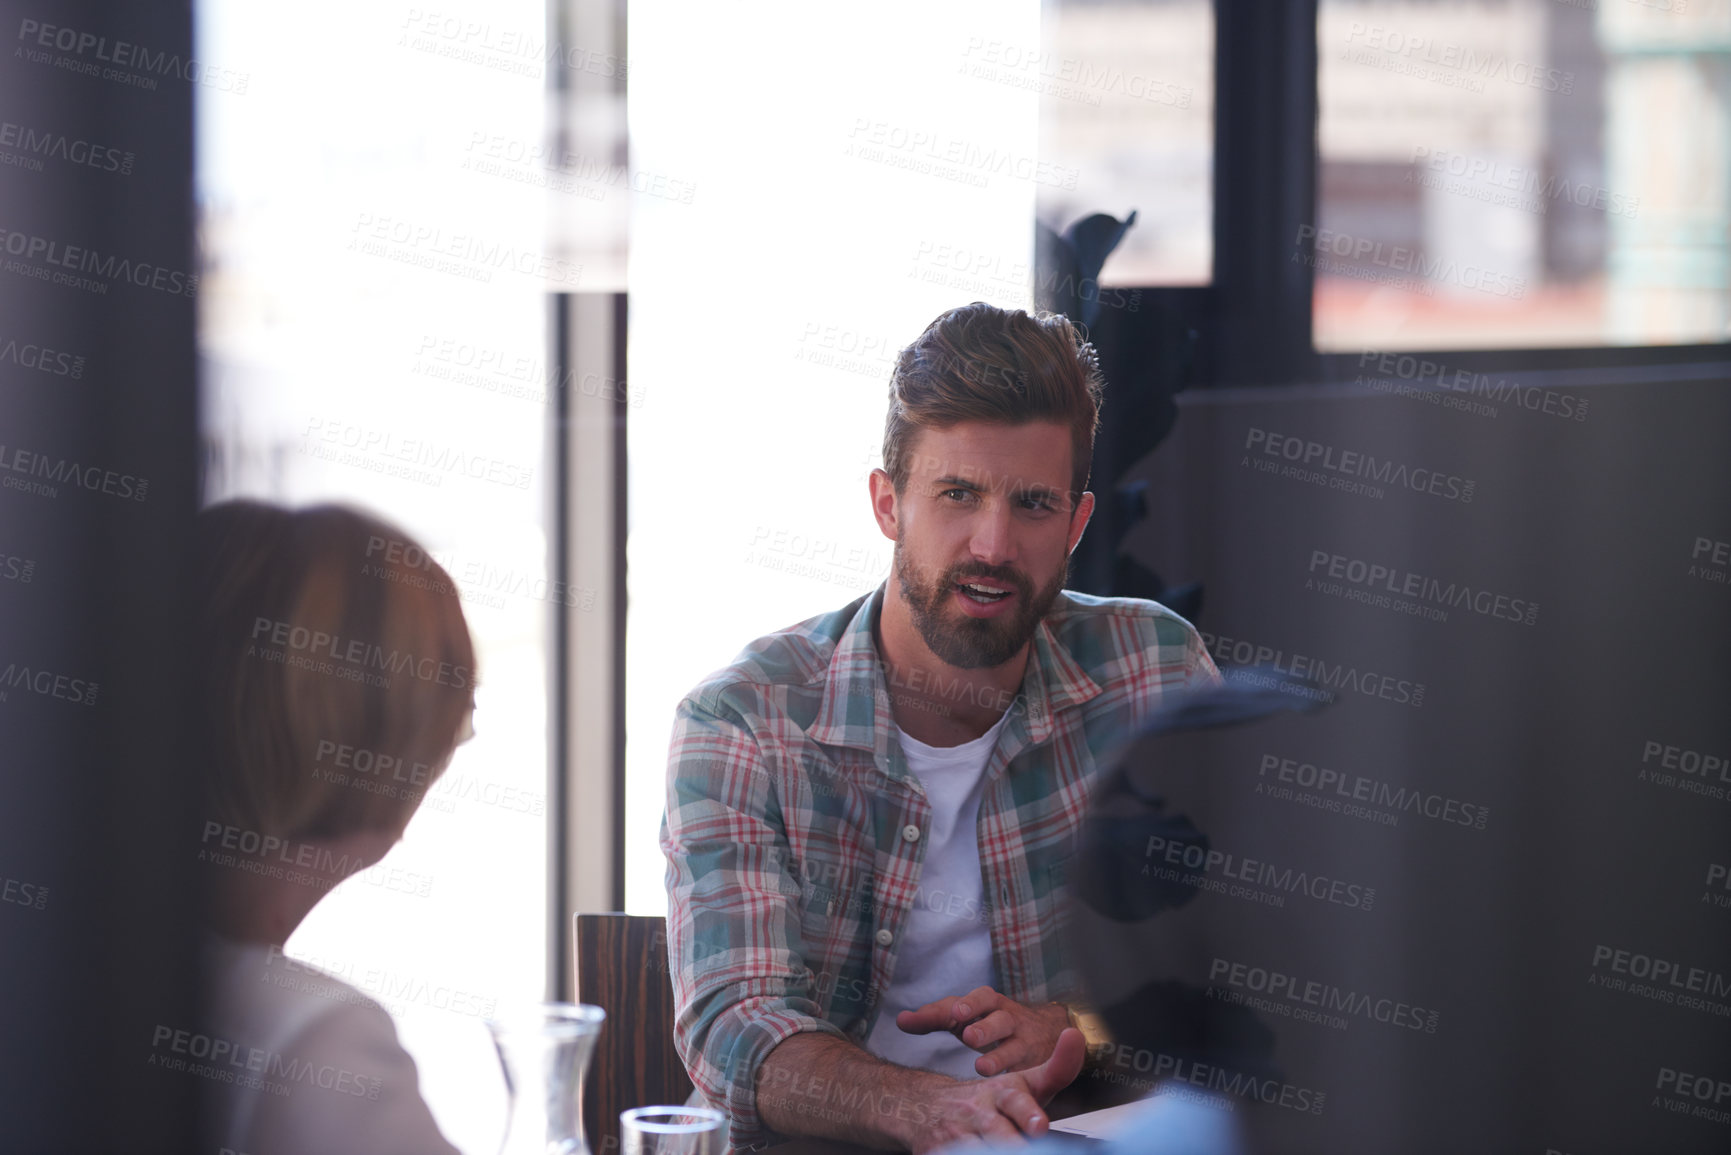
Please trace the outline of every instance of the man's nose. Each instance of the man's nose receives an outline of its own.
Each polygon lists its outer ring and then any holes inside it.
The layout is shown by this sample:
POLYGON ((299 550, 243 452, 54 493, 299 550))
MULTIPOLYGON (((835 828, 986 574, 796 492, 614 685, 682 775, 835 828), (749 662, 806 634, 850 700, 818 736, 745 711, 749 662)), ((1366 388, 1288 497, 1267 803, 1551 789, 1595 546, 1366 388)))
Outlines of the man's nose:
POLYGON ((1009 564, 1015 560, 1016 553, 1011 512, 1006 503, 994 503, 991 508, 980 511, 972 528, 970 546, 973 556, 982 563, 995 566, 1009 564))

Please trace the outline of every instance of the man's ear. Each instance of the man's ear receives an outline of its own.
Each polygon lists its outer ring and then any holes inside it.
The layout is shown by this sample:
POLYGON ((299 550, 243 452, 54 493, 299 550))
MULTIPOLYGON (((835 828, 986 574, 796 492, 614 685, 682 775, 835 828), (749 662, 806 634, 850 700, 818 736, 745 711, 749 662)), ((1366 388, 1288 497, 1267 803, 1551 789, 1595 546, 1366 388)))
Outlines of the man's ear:
POLYGON ((1080 497, 1071 515, 1067 553, 1072 553, 1077 546, 1090 519, 1095 506, 1095 495, 1091 492, 1085 491, 1080 497))
POLYGON ((874 469, 868 479, 871 497, 872 512, 884 536, 892 541, 899 541, 899 511, 898 500, 891 477, 882 469, 874 469))

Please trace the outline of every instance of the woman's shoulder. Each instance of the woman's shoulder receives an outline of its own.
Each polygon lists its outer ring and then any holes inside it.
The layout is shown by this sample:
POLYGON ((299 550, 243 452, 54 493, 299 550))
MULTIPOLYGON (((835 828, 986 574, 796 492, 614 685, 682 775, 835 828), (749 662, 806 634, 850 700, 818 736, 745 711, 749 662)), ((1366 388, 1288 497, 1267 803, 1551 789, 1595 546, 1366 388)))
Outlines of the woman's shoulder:
POLYGON ((348 1023, 351 1031, 367 1026, 396 1038, 390 1018, 377 1001, 339 977, 284 953, 281 946, 237 943, 211 936, 206 943, 207 988, 212 996, 208 1010, 213 1021, 253 1037, 261 1044, 280 1045, 330 1021, 348 1023))
POLYGON ((212 1030, 231 1032, 235 1052, 246 1056, 247 1073, 235 1082, 236 1109, 225 1121, 226 1136, 240 1144, 236 1149, 304 1150, 333 1153, 352 1151, 454 1151, 442 1137, 419 1093, 417 1066, 399 1041, 392 1019, 377 1002, 335 975, 283 955, 279 948, 218 944, 211 950, 212 1030))

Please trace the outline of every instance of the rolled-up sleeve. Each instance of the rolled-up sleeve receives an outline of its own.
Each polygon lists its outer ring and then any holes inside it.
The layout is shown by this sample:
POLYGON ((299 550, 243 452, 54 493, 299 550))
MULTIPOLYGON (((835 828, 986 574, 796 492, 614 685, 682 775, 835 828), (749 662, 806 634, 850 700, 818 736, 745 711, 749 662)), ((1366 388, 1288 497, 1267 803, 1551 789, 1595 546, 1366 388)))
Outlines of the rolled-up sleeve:
POLYGON ((1169 690, 1193 690, 1220 683, 1222 678, 1202 636, 1188 621, 1163 606, 1156 606, 1157 613, 1138 617, 1138 625, 1143 631, 1138 648, 1140 660, 1154 671, 1152 682, 1169 690))
POLYGON ((1185 624, 1188 636, 1185 649, 1186 685, 1193 687, 1198 687, 1221 683, 1223 679, 1200 634, 1186 622, 1185 624))
POLYGON ((715 701, 702 704, 687 698, 678 708, 671 745, 661 845, 668 862, 668 944, 676 1007, 675 1046, 692 1079, 708 1101, 727 1113, 734 1147, 760 1147, 784 1138, 765 1127, 757 1111, 757 1070, 770 1051, 789 1036, 806 1031, 844 1034, 821 1015, 801 927, 798 873, 790 863, 787 827, 764 746, 738 711, 715 701))

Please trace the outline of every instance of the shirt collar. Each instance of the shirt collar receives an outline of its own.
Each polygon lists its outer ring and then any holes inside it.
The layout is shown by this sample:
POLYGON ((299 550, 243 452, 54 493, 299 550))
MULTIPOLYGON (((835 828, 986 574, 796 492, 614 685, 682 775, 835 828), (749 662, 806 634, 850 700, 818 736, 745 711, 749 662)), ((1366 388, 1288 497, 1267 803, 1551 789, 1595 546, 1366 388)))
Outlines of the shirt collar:
MULTIPOLYGON (((887 580, 863 601, 838 641, 828 666, 822 701, 809 733, 811 739, 827 745, 851 747, 873 751, 880 766, 894 778, 906 775, 900 758, 891 753, 900 749, 892 740, 894 729, 886 681, 872 628, 887 590, 887 580)), ((1103 691, 1057 641, 1046 619, 1037 625, 1021 690, 1010 710, 1021 714, 1002 730, 999 743, 1010 745, 1009 757, 1023 746, 1043 743, 1054 733, 1056 712, 1081 705, 1103 691)))

